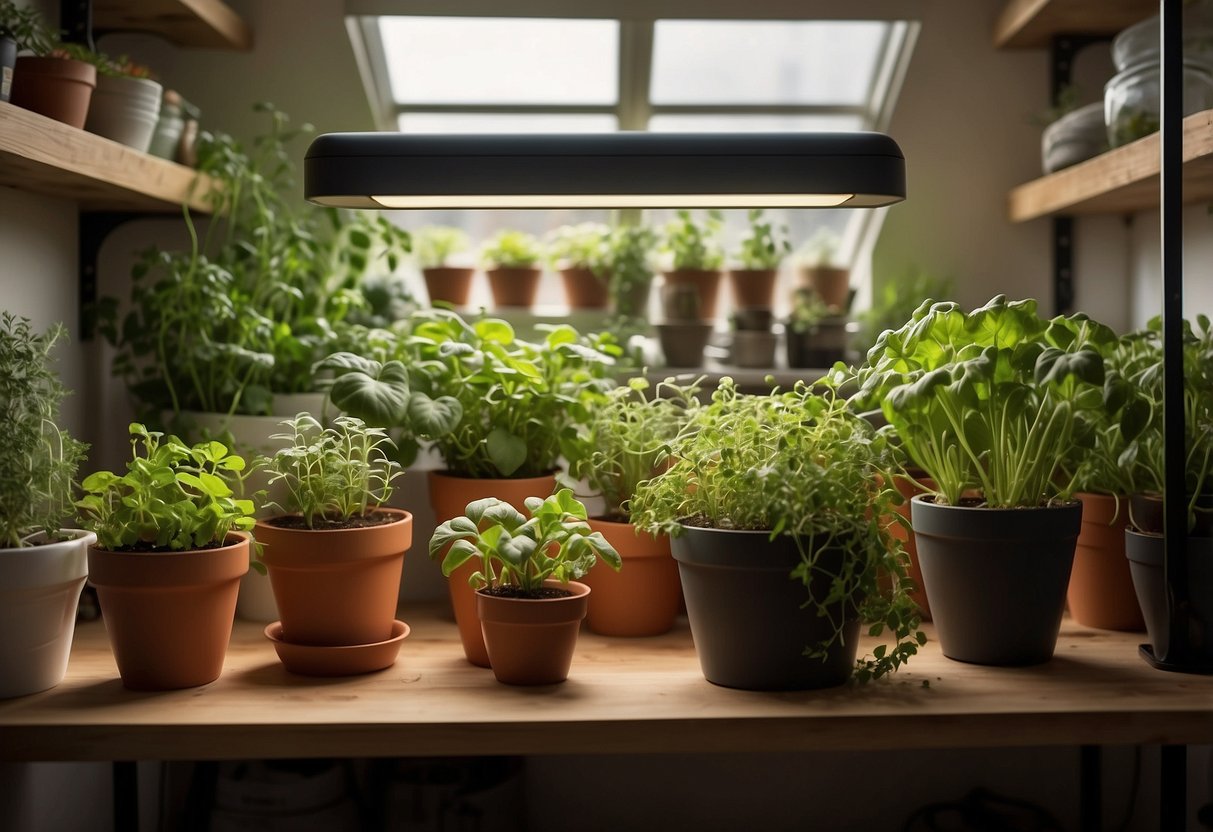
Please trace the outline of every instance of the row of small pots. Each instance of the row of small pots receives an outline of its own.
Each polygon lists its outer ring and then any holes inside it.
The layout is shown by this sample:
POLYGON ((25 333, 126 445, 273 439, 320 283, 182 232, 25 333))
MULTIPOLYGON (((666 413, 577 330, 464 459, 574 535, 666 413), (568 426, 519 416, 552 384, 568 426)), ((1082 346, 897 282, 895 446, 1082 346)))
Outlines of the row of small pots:
MULTIPOLYGON (((534 304, 543 271, 537 267, 499 267, 486 270, 494 305, 498 307, 530 307, 534 304)), ((422 272, 431 302, 443 302, 458 308, 468 306, 475 269, 468 267, 443 267, 424 268, 422 272)), ((560 271, 569 306, 575 309, 604 309, 608 306, 609 296, 607 282, 588 269, 573 268, 560 271)))

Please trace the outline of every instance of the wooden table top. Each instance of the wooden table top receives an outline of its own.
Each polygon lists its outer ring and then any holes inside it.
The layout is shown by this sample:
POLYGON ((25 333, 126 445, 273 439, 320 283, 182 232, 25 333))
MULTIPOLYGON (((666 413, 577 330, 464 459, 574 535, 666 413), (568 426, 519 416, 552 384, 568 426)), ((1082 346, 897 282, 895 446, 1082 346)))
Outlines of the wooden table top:
POLYGON ((669 635, 645 639, 610 639, 583 631, 568 682, 551 687, 516 688, 498 684, 490 672, 465 663, 453 623, 439 605, 409 605, 401 615, 413 628, 394 667, 365 676, 325 680, 292 675, 282 668, 260 625, 237 621, 223 676, 205 687, 164 693, 129 692, 122 687, 101 623, 79 626, 66 680, 51 691, 0 703, 0 760, 226 759, 245 758, 835 750, 902 748, 1213 742, 1213 678, 1154 671, 1136 655, 1144 635, 1101 632, 1065 621, 1054 659, 1043 666, 1007 669, 968 665, 945 659, 934 642, 893 678, 872 684, 798 693, 758 693, 720 688, 703 680, 684 618, 669 635))

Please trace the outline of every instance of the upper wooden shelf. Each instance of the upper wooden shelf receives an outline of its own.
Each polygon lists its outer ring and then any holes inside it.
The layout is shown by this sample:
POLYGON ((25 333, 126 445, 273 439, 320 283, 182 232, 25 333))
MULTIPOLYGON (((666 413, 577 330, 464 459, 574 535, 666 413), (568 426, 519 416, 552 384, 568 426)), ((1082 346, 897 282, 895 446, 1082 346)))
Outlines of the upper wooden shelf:
POLYGON ((221 0, 93 0, 93 26, 98 31, 130 31, 156 34, 179 46, 249 51, 253 44, 253 32, 240 16, 221 0))
POLYGON ((994 33, 994 45, 1001 48, 1032 48, 1047 47, 1054 35, 1070 33, 1111 35, 1158 12, 1158 0, 1007 0, 996 22, 994 33))
POLYGON ((178 209, 187 200, 192 209, 202 212, 210 211, 206 196, 213 184, 205 176, 194 186, 198 174, 190 168, 138 152, 117 143, 4 102, 0 102, 0 185, 71 200, 87 210, 108 210, 166 212, 178 209))
POLYGON ((904 671, 876 684, 794 693, 765 693, 719 688, 703 680, 685 619, 667 636, 615 640, 583 632, 567 683, 522 689, 498 684, 490 672, 467 664, 445 605, 407 605, 400 616, 413 627, 393 668, 360 677, 315 680, 285 672, 258 625, 238 621, 221 679, 200 689, 141 694, 123 689, 101 622, 78 626, 66 679, 54 690, 0 703, 0 760, 128 760, 603 753, 850 750, 1100 744, 1213 743, 1213 678, 1155 672, 1136 655, 1144 635, 1096 631, 1065 621, 1053 661, 1027 668, 990 668, 949 661, 932 640, 904 671))
MULTIPOLYGON (((1051 215, 1129 213, 1156 207, 1160 204, 1160 154, 1159 133, 1149 136, 1073 166, 1016 187, 1008 196, 1008 217, 1016 223, 1051 215)), ((1183 195, 1186 202, 1213 201, 1213 109, 1187 116, 1184 121, 1184 172, 1183 195)))

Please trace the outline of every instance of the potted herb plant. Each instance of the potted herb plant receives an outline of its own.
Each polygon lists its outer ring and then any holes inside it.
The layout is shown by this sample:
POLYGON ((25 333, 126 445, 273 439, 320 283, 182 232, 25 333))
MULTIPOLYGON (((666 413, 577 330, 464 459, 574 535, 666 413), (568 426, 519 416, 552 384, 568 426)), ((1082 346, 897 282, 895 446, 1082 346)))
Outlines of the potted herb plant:
POLYGON ((98 542, 87 549, 90 581, 95 586, 109 638, 124 686, 138 690, 166 690, 204 685, 219 677, 232 628, 240 579, 250 568, 249 532, 254 526, 254 500, 236 498, 234 489, 252 468, 217 440, 191 446, 135 423, 130 425, 132 456, 123 475, 104 470, 90 475, 81 483, 85 494, 76 504, 98 542))
POLYGON ((749 228, 741 240, 733 258, 740 266, 729 270, 735 306, 741 309, 757 308, 762 309, 772 309, 774 304, 774 293, 780 264, 791 250, 786 227, 778 229, 770 222, 764 219, 763 209, 751 209, 748 213, 749 228))
POLYGON ((794 368, 828 368, 838 361, 848 361, 849 322, 847 316, 836 312, 825 304, 816 292, 803 286, 793 292, 792 308, 785 327, 786 350, 788 366, 794 368))
POLYGON ((796 253, 802 286, 811 289, 834 314, 844 314, 849 311, 851 296, 849 284, 850 271, 836 262, 836 257, 841 241, 837 232, 828 226, 822 226, 796 253))
POLYGON ((11 3, 0 9, 4 21, 2 25, 16 45, 17 55, 13 66, 10 101, 15 105, 80 129, 84 126, 93 92, 97 82, 97 66, 103 58, 80 45, 60 42, 56 34, 45 28, 35 13, 16 9, 11 3))
POLYGON ((360 419, 339 415, 327 429, 308 413, 283 422, 288 431, 276 437, 285 443, 269 461, 270 485, 281 483, 287 492, 283 513, 257 522, 256 532, 282 621, 275 643, 313 648, 303 665, 293 664, 289 645, 279 652, 288 668, 329 675, 377 670, 394 662, 396 652, 374 649, 392 639, 404 554, 412 542, 412 515, 385 505, 401 467, 386 455, 391 442, 383 429, 369 428, 360 419), (352 662, 353 648, 360 648, 368 663, 352 662))
POLYGON ((654 275, 653 257, 657 244, 657 233, 647 226, 622 225, 614 228, 607 243, 608 250, 606 271, 609 275, 610 304, 616 314, 624 318, 643 319, 646 314, 651 286, 654 275))
POLYGON ((704 350, 714 330, 713 322, 702 317, 701 310, 702 296, 698 288, 688 283, 668 283, 662 286, 661 296, 663 313, 663 319, 655 324, 660 344, 667 366, 674 367, 702 367, 704 350))
POLYGON ((841 685, 853 675, 864 681, 894 671, 925 642, 909 590, 904 554, 880 519, 897 496, 887 474, 893 459, 886 439, 827 387, 821 396, 805 385, 768 395, 743 395, 726 376, 713 395, 712 402, 695 413, 688 430, 671 444, 672 465, 662 474, 638 485, 630 512, 639 529, 671 534, 673 557, 678 561, 692 634, 705 678, 718 685, 748 689, 780 691, 841 685), (874 637, 888 628, 894 640, 856 662, 859 628, 866 619, 874 637))
POLYGON ((1102 350, 1115 338, 1109 329, 1080 315, 1041 320, 1033 300, 1009 302, 1001 295, 967 315, 956 304, 924 302, 903 327, 883 333, 858 373, 858 405, 880 407, 912 463, 935 482, 935 493, 915 496, 911 503, 913 529, 931 611, 945 656, 978 664, 1021 665, 1048 661, 1056 645, 1082 513, 1082 505, 1072 498, 1072 484, 1060 477, 1062 450, 1085 438, 1078 427, 1078 414, 1101 406, 1104 369, 1102 350))
POLYGON ((452 578, 465 563, 475 569, 467 579, 476 592, 475 603, 493 673, 499 682, 517 685, 539 685, 563 682, 568 676, 581 622, 586 615, 590 587, 577 582, 600 559, 616 570, 622 565, 619 555, 601 533, 590 530, 585 509, 568 488, 546 498, 527 497, 525 505, 529 518, 505 501, 490 498, 469 502, 463 515, 445 522, 436 529, 428 546, 432 557, 441 557, 443 573, 452 578))
MULTIPOLYGON (((1198 657, 1213 665, 1213 446, 1213 326, 1207 316, 1198 315, 1196 328, 1185 322, 1183 357, 1184 384, 1183 401, 1185 428, 1185 503, 1188 519, 1187 557, 1189 597, 1189 639, 1198 657)), ((1148 635, 1157 656, 1170 641, 1165 563, 1165 543, 1162 512, 1165 482, 1165 439, 1163 425, 1163 365, 1161 359, 1161 320, 1155 318, 1141 336, 1155 356, 1155 360, 1144 362, 1130 380, 1131 387, 1148 403, 1150 413, 1143 429, 1128 445, 1120 461, 1132 470, 1134 492, 1130 499, 1131 528, 1126 530, 1125 544, 1135 590, 1143 615, 1148 635)))
POLYGON ((431 303, 442 302, 458 307, 467 306, 474 273, 474 268, 452 265, 452 257, 471 248, 467 233, 458 228, 442 226, 427 226, 419 229, 413 236, 414 252, 423 276, 431 303))
POLYGON ((21 696, 57 686, 65 673, 74 632, 76 606, 87 575, 86 548, 97 539, 93 533, 65 527, 74 513, 72 488, 75 474, 87 448, 58 427, 60 404, 67 392, 52 366, 51 351, 66 333, 60 324, 39 335, 33 332, 29 321, 6 312, 0 315, 0 415, 6 435, 0 447, 0 698, 21 696))
POLYGON ((605 309, 609 299, 608 287, 611 279, 609 270, 611 230, 606 224, 589 222, 563 226, 553 231, 545 242, 548 259, 561 275, 570 309, 605 309))
POLYGON ((593 632, 609 636, 655 636, 670 630, 682 602, 677 563, 672 559, 668 534, 641 532, 631 522, 629 503, 640 484, 658 474, 670 461, 671 443, 687 428, 698 408, 698 384, 680 385, 670 378, 652 388, 645 378, 634 378, 609 393, 605 402, 594 407, 586 429, 569 436, 564 446, 570 477, 584 482, 605 501, 602 515, 587 520, 591 529, 604 535, 626 563, 627 569, 613 570, 597 565, 583 579, 593 590, 586 621, 593 632))
MULTIPOLYGON (((528 496, 546 497, 554 491, 562 440, 587 420, 592 408, 615 383, 607 376, 620 350, 609 335, 581 336, 570 326, 549 327, 542 343, 521 341, 507 322, 487 317, 470 323, 450 310, 417 311, 407 323, 407 333, 381 362, 346 353, 331 356, 318 367, 334 376, 329 395, 337 407, 374 425, 403 430, 398 443, 425 441, 440 453, 447 470, 429 472, 430 501, 439 522, 458 516, 469 501, 496 496, 522 511, 528 496)), ((474 598, 463 574, 448 583, 466 656, 474 665, 489 666, 475 613, 474 598)))
POLYGON ((115 60, 107 60, 99 65, 97 85, 90 103, 84 129, 130 147, 142 153, 147 152, 159 118, 163 87, 152 78, 149 68, 134 63, 124 56, 115 60))
POLYGON ((724 253, 721 237, 723 230, 722 213, 716 210, 709 210, 702 222, 697 222, 690 211, 678 210, 675 218, 664 225, 661 243, 662 249, 670 259, 672 268, 662 273, 667 286, 687 285, 694 286, 699 296, 699 313, 703 320, 711 320, 716 316, 717 298, 724 253))
POLYGON ((486 270, 494 303, 497 307, 517 307, 528 308, 534 304, 542 272, 539 266, 543 258, 543 251, 538 241, 533 235, 521 231, 502 230, 483 245, 481 252, 481 258, 486 270))

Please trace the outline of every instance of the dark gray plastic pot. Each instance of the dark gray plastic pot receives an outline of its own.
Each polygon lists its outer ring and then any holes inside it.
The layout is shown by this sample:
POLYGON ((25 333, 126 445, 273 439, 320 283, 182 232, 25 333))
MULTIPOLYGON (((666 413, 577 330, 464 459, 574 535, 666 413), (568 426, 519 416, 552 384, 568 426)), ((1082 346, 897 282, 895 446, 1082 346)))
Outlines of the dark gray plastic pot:
MULTIPOLYGON (((717 685, 752 690, 797 690, 837 686, 849 680, 856 657, 859 622, 852 612, 844 627, 842 644, 833 644, 825 660, 804 656, 806 646, 815 647, 834 633, 830 618, 818 617, 814 608, 802 608, 809 594, 802 582, 789 576, 801 559, 794 540, 787 535, 770 542, 767 532, 721 530, 684 526, 683 534, 671 540, 673 556, 678 563, 693 639, 705 679, 717 685)), ((814 598, 826 598, 829 588, 828 576, 815 577, 811 589, 814 598)), ((822 566, 836 570, 843 553, 825 553, 822 566)), ((830 616, 836 620, 843 617, 842 603, 830 616)))
POLYGON ((1052 657, 1065 607, 1066 595, 1082 514, 1081 502, 1042 508, 995 509, 968 505, 937 505, 931 495, 917 495, 911 501, 912 521, 923 579, 942 652, 951 659, 978 664, 1011 666, 1043 663, 1052 657))
MULTIPOLYGON (((1148 637, 1157 654, 1170 641, 1164 574, 1164 536, 1155 534, 1146 534, 1126 528, 1125 537, 1126 549, 1135 591, 1145 620, 1148 637)), ((1213 664, 1213 537, 1189 537, 1187 541, 1188 563, 1188 584, 1191 609, 1189 633, 1190 641, 1196 654, 1213 664)))
POLYGON ((17 54, 17 42, 6 34, 0 34, 0 101, 8 102, 10 98, 12 80, 17 54))

